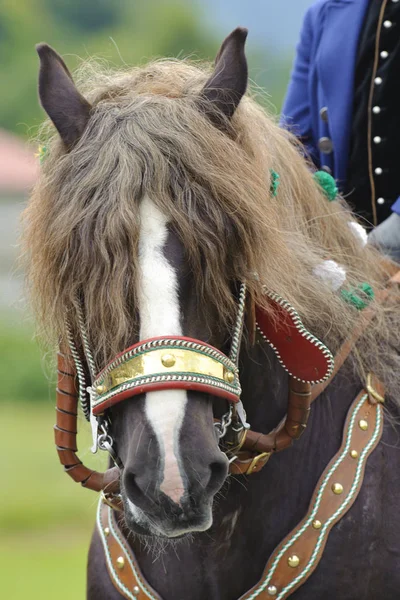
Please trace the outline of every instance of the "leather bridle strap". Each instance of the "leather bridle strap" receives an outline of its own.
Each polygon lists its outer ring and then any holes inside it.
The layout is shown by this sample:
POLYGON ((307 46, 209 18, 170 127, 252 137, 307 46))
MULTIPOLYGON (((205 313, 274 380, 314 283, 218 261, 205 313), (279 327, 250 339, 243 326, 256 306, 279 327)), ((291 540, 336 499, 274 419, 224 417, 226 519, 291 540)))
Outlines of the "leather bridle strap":
POLYGON ((239 600, 249 600, 255 597, 260 600, 266 600, 274 597, 285 600, 310 577, 318 565, 323 553, 331 529, 349 510, 357 498, 362 486, 366 462, 369 456, 380 442, 383 426, 383 406, 376 402, 373 397, 362 390, 350 406, 344 428, 341 447, 328 464, 320 478, 314 492, 306 515, 296 527, 278 545, 268 561, 261 579, 251 590, 242 596, 239 600))
POLYGON ((161 600, 161 598, 153 588, 148 584, 143 575, 138 564, 137 560, 128 544, 126 539, 118 524, 116 512, 100 498, 98 506, 97 517, 97 528, 102 543, 106 561, 107 569, 111 580, 116 588, 122 596, 128 600, 161 600))
MULTIPOLYGON (((256 432, 251 430, 247 431, 245 439, 235 461, 230 464, 230 472, 234 474, 249 474, 257 472, 263 468, 273 453, 283 450, 291 446, 294 440, 300 437, 306 426, 311 405, 321 394, 332 381, 350 354, 356 343, 368 326, 375 314, 373 307, 363 310, 350 336, 345 341, 335 357, 335 365, 330 378, 320 383, 308 388, 308 384, 303 384, 292 377, 289 378, 289 391, 288 414, 278 425, 274 430, 267 434, 256 432)), ((393 274, 386 288, 377 293, 376 301, 382 304, 386 301, 393 286, 400 285, 400 271, 392 264, 391 269, 393 274)), ((381 389, 381 385, 375 377, 371 375, 370 386, 372 390, 381 389)))
MULTIPOLYGON (((255 597, 264 600, 274 597, 284 600, 306 581, 318 566, 331 529, 351 507, 357 498, 362 486, 366 461, 381 439, 383 424, 383 407, 362 389, 351 405, 346 419, 341 447, 328 464, 320 478, 311 500, 307 513, 300 523, 293 529, 277 547, 269 559, 259 582, 238 600, 250 600, 255 597)), ((116 512, 100 499, 98 508, 97 527, 105 555, 108 573, 113 584, 123 597, 129 600, 162 600, 159 596, 143 577, 136 559, 118 523, 116 512)))
POLYGON ((77 421, 78 399, 78 386, 75 367, 71 356, 60 351, 57 355, 58 363, 58 384, 57 389, 56 424, 54 428, 56 446, 59 459, 65 471, 75 482, 79 482, 84 487, 98 492, 103 490, 109 493, 119 492, 119 469, 115 467, 108 469, 104 474, 85 467, 77 456, 77 421))

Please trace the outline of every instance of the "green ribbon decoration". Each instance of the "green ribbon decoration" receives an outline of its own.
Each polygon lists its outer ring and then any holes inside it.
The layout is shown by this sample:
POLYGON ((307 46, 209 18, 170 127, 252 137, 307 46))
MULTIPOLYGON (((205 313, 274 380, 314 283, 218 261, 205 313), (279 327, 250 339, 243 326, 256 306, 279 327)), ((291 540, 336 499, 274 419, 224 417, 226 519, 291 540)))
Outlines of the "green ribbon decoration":
POLYGON ((270 170, 271 178, 271 185, 270 192, 273 197, 277 197, 277 192, 280 182, 280 176, 277 172, 272 169, 270 170))
POLYGON ((374 292, 370 284, 365 282, 360 284, 357 287, 353 287, 348 290, 341 290, 341 295, 344 300, 349 304, 353 305, 356 309, 361 311, 367 307, 370 303, 374 297, 374 292))
POLYGON ((324 171, 316 171, 313 175, 313 177, 316 182, 321 188, 324 194, 328 200, 330 202, 334 201, 337 197, 338 193, 338 189, 336 185, 335 179, 328 173, 324 171))

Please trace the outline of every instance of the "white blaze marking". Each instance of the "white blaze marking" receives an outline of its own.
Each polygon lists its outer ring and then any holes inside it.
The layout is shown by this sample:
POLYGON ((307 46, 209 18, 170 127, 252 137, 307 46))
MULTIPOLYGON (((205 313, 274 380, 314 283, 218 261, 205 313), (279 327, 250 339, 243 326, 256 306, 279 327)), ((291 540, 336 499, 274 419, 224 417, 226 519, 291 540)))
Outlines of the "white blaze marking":
MULTIPOLYGON (((140 319, 140 340, 158 336, 182 335, 176 273, 163 254, 163 247, 168 237, 167 220, 147 195, 142 201, 140 207, 140 216, 141 222, 139 244, 139 256, 140 278, 138 296, 140 319)), ((179 467, 179 458, 178 441, 187 401, 187 393, 181 389, 147 392, 145 404, 146 416, 156 434, 161 451, 164 452, 164 473, 160 489, 178 504, 185 491, 179 467)))

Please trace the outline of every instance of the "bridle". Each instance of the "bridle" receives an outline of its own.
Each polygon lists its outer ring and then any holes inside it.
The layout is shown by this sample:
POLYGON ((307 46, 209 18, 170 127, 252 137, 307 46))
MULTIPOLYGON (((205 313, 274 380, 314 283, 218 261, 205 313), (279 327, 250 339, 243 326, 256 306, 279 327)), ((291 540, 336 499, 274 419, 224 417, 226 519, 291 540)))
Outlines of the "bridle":
POLYGON ((236 321, 232 335, 229 356, 204 341, 182 336, 157 337, 141 341, 121 352, 97 374, 81 304, 77 299, 77 314, 82 344, 91 379, 91 385, 87 385, 85 368, 73 338, 71 326, 67 325, 69 349, 73 358, 78 380, 80 405, 86 418, 91 422, 93 439, 92 452, 96 453, 97 449, 107 450, 118 467, 123 466, 114 447, 114 441, 110 433, 110 419, 107 413, 109 408, 129 398, 148 392, 169 389, 180 389, 196 391, 214 395, 228 401, 229 410, 215 423, 218 439, 223 439, 231 426, 239 443, 244 431, 250 427, 246 420, 246 414, 242 403, 238 364, 244 321, 246 298, 246 284, 241 284, 239 292, 236 321))
POLYGON ((334 361, 330 351, 304 327, 298 314, 290 304, 276 294, 264 290, 275 317, 255 306, 249 309, 255 313, 258 332, 270 345, 290 377, 287 417, 267 435, 251 431, 242 401, 238 364, 246 311, 250 302, 244 282, 239 289, 236 319, 232 333, 229 355, 200 340, 177 336, 160 337, 141 341, 120 353, 101 371, 97 374, 81 303, 77 301, 76 308, 80 334, 80 353, 72 333, 72 328, 68 326, 68 348, 63 348, 59 357, 59 376, 57 394, 57 423, 55 430, 57 450, 61 461, 69 475, 86 487, 112 495, 113 505, 119 490, 119 473, 123 466, 111 434, 110 407, 127 399, 149 391, 168 389, 180 389, 200 391, 222 398, 228 402, 228 409, 219 420, 215 419, 215 427, 222 449, 228 456, 231 473, 248 475, 257 472, 265 465, 272 453, 285 449, 301 436, 306 426, 313 397, 311 386, 328 382, 333 373, 334 361), (80 402, 84 415, 91 424, 93 440, 92 451, 104 450, 109 453, 115 466, 102 475, 83 466, 76 454, 77 410, 70 402, 74 394, 80 402), (87 371, 91 381, 87 382, 87 371))
MULTIPOLYGON (((111 374, 147 349, 154 358, 156 350, 171 355, 184 348, 210 354, 218 365, 219 381, 231 384, 227 392, 216 386, 220 394, 229 400, 229 410, 217 425, 220 437, 227 446, 231 473, 248 475, 259 471, 273 454, 288 447, 301 436, 306 426, 311 404, 325 389, 342 366, 375 314, 373 305, 364 309, 335 357, 335 366, 328 349, 304 328, 297 313, 285 300, 264 290, 273 306, 276 318, 272 321, 268 314, 255 307, 259 332, 274 349, 283 366, 289 373, 289 394, 287 415, 276 428, 267 434, 252 431, 240 417, 240 383, 226 382, 226 373, 233 373, 238 377, 237 359, 244 319, 245 291, 244 286, 242 298, 239 302, 238 318, 229 358, 201 341, 174 338, 144 341, 119 355, 93 380, 95 386, 105 385, 107 389, 91 393, 95 410, 88 408, 82 388, 85 378, 84 367, 71 338, 70 348, 58 354, 57 421, 55 436, 59 457, 67 473, 83 486, 102 493, 97 516, 97 529, 107 562, 107 569, 114 587, 126 598, 160 598, 144 578, 133 552, 125 541, 125 534, 118 524, 117 511, 122 508, 119 492, 120 467, 105 415, 107 402, 116 397, 123 401, 123 386, 129 382, 134 383, 129 392, 141 393, 142 385, 161 384, 161 381, 140 381, 144 377, 160 377, 154 373, 140 373, 136 382, 131 372, 125 374, 126 381, 113 380, 111 374), (77 456, 76 435, 78 393, 93 424, 96 435, 96 446, 109 451, 117 465, 103 473, 93 471, 84 466, 77 456), (313 385, 308 380, 313 374, 316 379, 313 385), (110 384, 116 388, 114 396, 107 396, 114 388, 110 384)), ((303 520, 280 542, 267 562, 261 580, 240 600, 250 600, 256 596, 286 598, 308 579, 317 566, 332 527, 342 518, 356 500, 362 485, 366 460, 382 438, 384 387, 374 375, 370 373, 360 392, 350 406, 344 427, 342 444, 321 475, 303 520)), ((376 294, 377 301, 383 304, 390 296, 390 289, 400 284, 400 271, 392 264, 390 272, 392 276, 387 286, 376 294)), ((163 379, 162 385, 174 386, 178 381, 163 379)), ((81 338, 87 356, 88 341, 81 338)), ((194 377, 185 371, 183 377, 194 377)), ((205 376, 197 373, 196 378, 205 376)))

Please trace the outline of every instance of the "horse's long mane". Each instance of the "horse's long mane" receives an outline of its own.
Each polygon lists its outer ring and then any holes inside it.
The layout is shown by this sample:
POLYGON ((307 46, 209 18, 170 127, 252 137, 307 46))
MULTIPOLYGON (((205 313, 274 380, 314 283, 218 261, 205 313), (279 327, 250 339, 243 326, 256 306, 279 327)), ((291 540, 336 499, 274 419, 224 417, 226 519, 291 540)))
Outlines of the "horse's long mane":
MULTIPOLYGON (((48 153, 38 182, 23 217, 26 267, 34 305, 45 331, 55 340, 65 338, 65 320, 68 315, 76 331, 75 299, 83 294, 89 332, 99 367, 130 343, 135 329, 135 293, 138 264, 138 203, 146 193, 170 219, 186 249, 199 293, 207 306, 216 308, 223 324, 230 325, 236 311, 232 295, 232 281, 247 281, 252 296, 263 305, 262 284, 292 302, 311 331, 322 339, 334 353, 354 325, 359 312, 312 272, 324 259, 333 259, 347 270, 347 287, 367 282, 379 291, 387 279, 378 253, 368 246, 364 248, 347 222, 354 220, 342 200, 328 202, 315 181, 296 141, 285 131, 249 96, 243 99, 232 120, 219 130, 206 115, 210 108, 198 95, 209 74, 209 68, 183 61, 163 60, 123 72, 110 72, 92 63, 81 69, 79 86, 93 106, 92 116, 81 140, 68 154, 55 133, 46 134, 48 153), (272 169, 280 174, 280 184, 276 198, 270 192, 272 169)), ((384 379, 393 395, 400 383, 400 361, 398 351, 400 332, 400 310, 375 305, 376 315, 356 349, 357 363, 363 370, 372 369, 384 379)))

